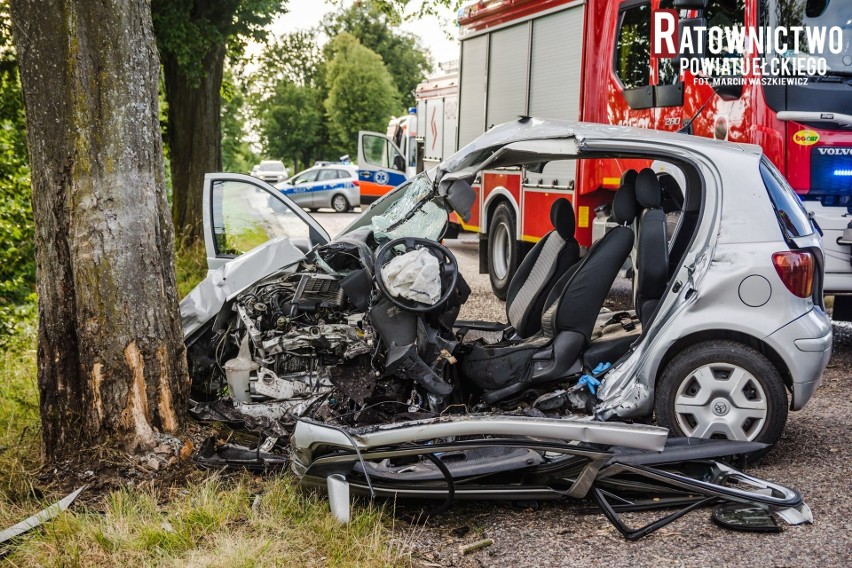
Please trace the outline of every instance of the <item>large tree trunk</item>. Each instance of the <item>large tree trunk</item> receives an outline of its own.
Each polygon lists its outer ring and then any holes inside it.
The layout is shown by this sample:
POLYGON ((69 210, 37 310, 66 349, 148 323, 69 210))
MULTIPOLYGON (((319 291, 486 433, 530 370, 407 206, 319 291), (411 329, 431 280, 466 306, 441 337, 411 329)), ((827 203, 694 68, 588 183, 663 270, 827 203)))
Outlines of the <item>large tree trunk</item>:
POLYGON ((24 94, 36 230, 37 285, 39 297, 38 376, 45 457, 49 462, 77 456, 81 450, 108 442, 136 452, 153 446, 156 431, 177 432, 187 404, 188 382, 176 294, 172 226, 164 191, 164 175, 158 119, 158 55, 154 41, 149 4, 144 0, 10 0, 11 12, 24 94))
POLYGON ((166 96, 168 101, 168 136, 172 185, 173 217, 174 225, 181 236, 192 241, 201 238, 202 224, 202 187, 205 173, 221 171, 221 128, 220 123, 221 89, 226 48, 223 42, 212 47, 203 60, 203 76, 195 81, 188 77, 173 55, 164 53, 164 72, 166 96))

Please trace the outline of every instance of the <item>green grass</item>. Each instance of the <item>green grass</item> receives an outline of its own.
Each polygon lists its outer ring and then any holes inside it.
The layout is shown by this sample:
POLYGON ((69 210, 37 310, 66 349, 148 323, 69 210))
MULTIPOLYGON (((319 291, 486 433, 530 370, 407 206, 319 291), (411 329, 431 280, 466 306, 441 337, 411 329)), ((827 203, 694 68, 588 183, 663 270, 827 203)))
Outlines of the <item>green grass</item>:
POLYGON ((40 464, 40 437, 35 353, 35 309, 25 310, 27 315, 16 324, 16 332, 3 346, 5 350, 0 355, 0 523, 5 520, 3 504, 20 502, 32 496, 31 481, 40 464))
POLYGON ((213 475, 190 487, 172 489, 164 504, 161 495, 140 490, 118 491, 103 497, 99 511, 86 510, 63 514, 24 540, 6 561, 11 566, 258 566, 397 566, 410 564, 405 544, 390 542, 382 512, 375 508, 359 508, 350 524, 343 526, 335 522, 328 512, 328 505, 320 498, 302 493, 288 476, 259 480, 247 474, 228 478, 213 475))
MULTIPOLYGON (((70 510, 16 540, 2 564, 12 566, 121 566, 137 568, 151 566, 396 566, 412 564, 408 545, 395 540, 386 513, 372 506, 354 506, 352 523, 343 527, 331 517, 326 498, 301 492, 290 475, 261 478, 246 474, 225 477, 197 471, 177 485, 145 481, 145 488, 135 487, 98 495, 86 491, 70 510)), ((36 375, 34 310, 28 310, 29 317, 21 321, 0 360, 0 529, 11 526, 65 495, 38 480, 41 451, 36 375)), ((203 245, 178 250, 178 280, 188 290, 205 275, 203 245)))
POLYGON ((206 255, 205 246, 203 240, 196 241, 194 244, 189 244, 185 239, 180 239, 176 242, 175 261, 177 290, 179 299, 183 298, 202 280, 206 277, 207 272, 206 255))

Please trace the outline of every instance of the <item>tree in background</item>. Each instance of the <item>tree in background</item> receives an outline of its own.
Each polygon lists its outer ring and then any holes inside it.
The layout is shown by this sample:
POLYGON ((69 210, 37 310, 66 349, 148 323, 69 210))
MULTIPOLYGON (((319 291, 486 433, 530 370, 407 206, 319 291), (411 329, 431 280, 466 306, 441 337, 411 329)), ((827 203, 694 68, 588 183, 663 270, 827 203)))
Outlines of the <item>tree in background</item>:
POLYGON ((27 155, 24 110, 16 56, 12 42, 10 23, 7 4, 3 1, 0 5, 0 347, 2 347, 23 313, 31 309, 35 287, 34 228, 32 216, 27 155))
POLYGON ((322 134, 323 121, 322 102, 319 89, 315 87, 301 86, 283 79, 277 85, 272 95, 263 102, 260 126, 263 145, 267 156, 283 158, 292 162, 296 171, 309 167, 318 156, 323 139, 322 134))
POLYGON ((175 284, 173 230, 164 192, 164 176, 157 100, 160 69, 148 0, 93 2, 86 0, 10 0, 12 25, 24 96, 35 224, 39 327, 37 362, 44 455, 49 464, 70 458, 82 466, 96 467, 100 461, 94 447, 120 447, 130 452, 151 449, 157 442, 156 432, 178 432, 186 413, 189 386, 175 284))
MULTIPOLYGON (((424 50, 415 36, 395 29, 400 23, 400 7, 392 4, 370 1, 358 2, 336 14, 323 28, 329 38, 337 37, 341 32, 346 32, 357 38, 361 44, 379 55, 393 78, 393 82, 401 96, 401 108, 393 111, 398 114, 406 108, 415 105, 415 91, 417 86, 433 68, 432 61, 424 50)), ((331 50, 331 43, 326 48, 331 50)))
POLYGON ((281 36, 274 42, 268 45, 259 60, 257 72, 251 77, 251 88, 262 98, 273 93, 280 82, 285 81, 299 86, 318 87, 322 86, 325 62, 323 52, 317 44, 318 29, 300 30, 281 36))
POLYGON ((385 131, 389 119, 400 107, 400 96, 380 56, 362 45, 358 39, 345 31, 334 38, 330 46, 333 56, 327 65, 326 78, 328 93, 325 103, 331 144, 341 153, 356 155, 358 131, 362 130, 385 131))
POLYGON ((328 137, 323 104, 325 97, 324 79, 325 65, 323 54, 316 41, 317 30, 303 30, 281 36, 267 47, 260 59, 258 69, 251 78, 251 87, 254 91, 253 102, 265 155, 271 158, 279 158, 292 163, 295 171, 307 167, 323 156, 328 137))
POLYGON ((263 41, 267 33, 265 29, 275 15, 283 11, 287 0, 150 0, 151 8, 159 50, 162 59, 168 110, 167 140, 169 145, 172 188, 172 214, 176 230, 191 242, 201 237, 201 198, 204 173, 221 170, 221 92, 225 58, 229 49, 232 54, 241 54, 248 38, 263 41))
POLYGON ((222 100, 221 125, 222 138, 221 143, 222 165, 222 171, 244 173, 248 173, 259 158, 246 141, 245 125, 247 120, 246 112, 247 104, 247 98, 243 91, 243 87, 238 83, 232 70, 225 68, 221 92, 222 100))

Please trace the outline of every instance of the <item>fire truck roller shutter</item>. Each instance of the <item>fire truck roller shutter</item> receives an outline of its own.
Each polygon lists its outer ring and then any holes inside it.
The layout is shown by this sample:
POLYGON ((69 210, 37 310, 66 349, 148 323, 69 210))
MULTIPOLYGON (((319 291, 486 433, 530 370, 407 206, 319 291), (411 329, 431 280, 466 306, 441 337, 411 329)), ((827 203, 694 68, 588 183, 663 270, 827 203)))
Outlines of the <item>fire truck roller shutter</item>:
POLYGON ((526 22, 490 33, 488 89, 486 119, 486 127, 516 120, 519 116, 527 114, 526 91, 525 79, 528 73, 529 25, 526 22))
POLYGON ((458 147, 461 148, 485 132, 485 92, 487 80, 488 64, 488 35, 483 35, 462 41, 462 60, 460 86, 458 147))
MULTIPOLYGON (((529 114, 536 117, 557 119, 578 120, 580 115, 580 100, 584 6, 580 5, 563 11, 535 19, 532 27, 530 88, 529 99, 529 114)), ((531 173, 527 174, 530 184, 554 185, 567 188, 575 178, 576 162, 569 160, 548 163, 541 174, 531 173)), ((590 215, 584 217, 589 220, 590 215)))

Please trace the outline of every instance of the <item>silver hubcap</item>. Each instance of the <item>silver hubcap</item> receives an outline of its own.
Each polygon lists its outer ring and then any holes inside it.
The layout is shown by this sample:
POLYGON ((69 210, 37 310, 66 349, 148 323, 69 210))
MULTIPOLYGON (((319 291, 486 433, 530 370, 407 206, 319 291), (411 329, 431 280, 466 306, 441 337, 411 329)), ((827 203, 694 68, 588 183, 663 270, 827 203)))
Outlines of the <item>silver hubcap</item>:
POLYGON ((338 195, 333 198, 333 202, 332 204, 334 209, 339 212, 345 211, 348 207, 346 206, 348 205, 345 198, 340 195, 338 195))
POLYGON ((700 367, 692 372, 681 383, 675 397, 675 415, 678 426, 687 436, 705 438, 720 437, 732 440, 754 440, 760 432, 767 418, 768 408, 766 395, 758 380, 746 370, 738 366, 725 363, 714 363, 700 367))
POLYGON ((493 241, 492 256, 493 254, 492 265, 494 275, 497 279, 502 280, 507 276, 509 269, 509 257, 511 244, 509 231, 505 224, 500 223, 496 226, 492 237, 493 241))

